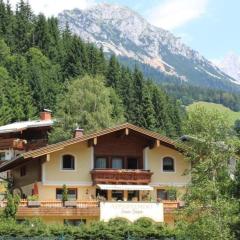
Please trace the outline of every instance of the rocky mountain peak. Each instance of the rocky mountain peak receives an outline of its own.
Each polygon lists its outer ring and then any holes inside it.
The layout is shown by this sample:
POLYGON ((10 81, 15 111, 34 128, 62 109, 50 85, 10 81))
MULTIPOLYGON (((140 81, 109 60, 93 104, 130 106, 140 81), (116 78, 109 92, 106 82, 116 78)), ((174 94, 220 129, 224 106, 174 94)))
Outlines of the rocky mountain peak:
POLYGON ((66 10, 59 14, 59 22, 64 27, 67 22, 71 30, 85 40, 94 43, 99 46, 102 46, 105 53, 110 54, 114 53, 120 58, 128 59, 128 61, 136 61, 160 73, 168 76, 172 76, 182 81, 191 82, 200 85, 205 85, 209 83, 219 81, 234 82, 234 80, 222 72, 213 64, 196 51, 184 44, 181 39, 175 36, 169 31, 156 27, 147 22, 144 18, 134 11, 126 7, 113 4, 102 3, 85 10, 73 9, 75 10, 66 10))
POLYGON ((230 52, 218 63, 217 63, 220 69, 230 76, 234 78, 239 85, 240 83, 240 56, 238 55, 234 52, 230 52))

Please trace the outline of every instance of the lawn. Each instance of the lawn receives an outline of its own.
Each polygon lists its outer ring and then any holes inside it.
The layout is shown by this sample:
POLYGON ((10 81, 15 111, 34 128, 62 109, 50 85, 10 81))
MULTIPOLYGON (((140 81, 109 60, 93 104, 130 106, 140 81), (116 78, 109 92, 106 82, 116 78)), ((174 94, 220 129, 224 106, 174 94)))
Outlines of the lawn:
POLYGON ((208 109, 211 110, 216 110, 220 111, 227 116, 231 124, 234 125, 234 122, 238 119, 240 119, 240 112, 235 112, 228 108, 220 104, 211 103, 207 102, 203 102, 199 101, 201 102, 196 102, 188 106, 187 107, 187 111, 196 107, 197 106, 203 106, 208 109))

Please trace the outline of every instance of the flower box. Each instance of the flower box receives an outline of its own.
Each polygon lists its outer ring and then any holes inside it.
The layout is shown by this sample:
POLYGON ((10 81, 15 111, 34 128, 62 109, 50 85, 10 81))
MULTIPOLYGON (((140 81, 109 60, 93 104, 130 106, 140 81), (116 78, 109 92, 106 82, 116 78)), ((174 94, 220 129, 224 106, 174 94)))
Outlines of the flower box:
POLYGON ((77 205, 77 202, 75 201, 65 201, 64 204, 65 207, 75 207, 76 209, 77 205))
POLYGON ((28 201, 28 207, 40 207, 41 205, 40 201, 28 201))

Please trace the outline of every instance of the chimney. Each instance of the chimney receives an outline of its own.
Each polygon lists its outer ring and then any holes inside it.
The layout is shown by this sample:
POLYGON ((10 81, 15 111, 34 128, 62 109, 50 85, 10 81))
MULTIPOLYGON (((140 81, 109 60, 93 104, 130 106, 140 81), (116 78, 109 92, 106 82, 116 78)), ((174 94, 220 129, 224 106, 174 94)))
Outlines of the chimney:
POLYGON ((40 120, 51 120, 52 118, 52 111, 48 109, 44 109, 41 113, 40 111, 40 120))
POLYGON ((82 137, 84 132, 84 129, 76 128, 74 134, 74 138, 82 137))

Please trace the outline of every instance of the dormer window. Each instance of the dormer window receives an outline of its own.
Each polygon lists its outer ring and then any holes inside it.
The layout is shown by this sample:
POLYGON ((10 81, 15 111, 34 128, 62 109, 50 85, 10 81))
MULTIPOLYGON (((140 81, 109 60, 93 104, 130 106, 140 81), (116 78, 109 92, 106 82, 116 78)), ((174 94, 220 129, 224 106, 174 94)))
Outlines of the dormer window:
POLYGON ((65 154, 67 155, 63 155, 62 158, 62 170, 75 170, 75 160, 74 156, 73 156, 69 154, 65 154))
POLYGON ((163 159, 162 166, 162 170, 165 172, 173 172, 175 171, 174 160, 172 157, 164 157, 163 159))

